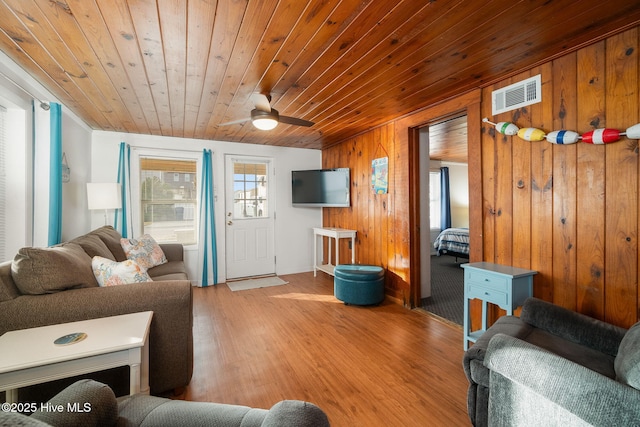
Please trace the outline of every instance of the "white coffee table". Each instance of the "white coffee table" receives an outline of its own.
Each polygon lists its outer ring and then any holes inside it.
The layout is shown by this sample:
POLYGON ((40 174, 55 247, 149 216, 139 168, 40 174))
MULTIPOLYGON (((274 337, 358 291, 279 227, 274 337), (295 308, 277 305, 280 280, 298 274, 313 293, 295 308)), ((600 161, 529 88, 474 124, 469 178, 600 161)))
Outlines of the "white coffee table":
POLYGON ((0 339, 0 391, 6 391, 6 401, 14 404, 17 400, 17 388, 126 365, 130 365, 130 394, 149 393, 148 348, 148 335, 153 311, 129 314, 6 332, 0 339), (61 336, 82 331, 87 334, 86 338, 76 343, 65 345, 57 345, 53 342, 61 336))

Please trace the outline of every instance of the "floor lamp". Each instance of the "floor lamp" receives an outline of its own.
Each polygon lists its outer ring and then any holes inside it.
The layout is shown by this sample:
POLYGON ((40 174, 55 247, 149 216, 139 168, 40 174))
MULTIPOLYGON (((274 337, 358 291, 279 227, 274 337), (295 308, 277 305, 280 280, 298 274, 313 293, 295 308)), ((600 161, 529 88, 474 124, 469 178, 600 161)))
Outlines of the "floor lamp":
POLYGON ((88 210, 104 210, 105 225, 107 225, 107 211, 110 209, 119 209, 122 207, 121 190, 121 184, 117 183, 87 183, 87 188, 88 210))

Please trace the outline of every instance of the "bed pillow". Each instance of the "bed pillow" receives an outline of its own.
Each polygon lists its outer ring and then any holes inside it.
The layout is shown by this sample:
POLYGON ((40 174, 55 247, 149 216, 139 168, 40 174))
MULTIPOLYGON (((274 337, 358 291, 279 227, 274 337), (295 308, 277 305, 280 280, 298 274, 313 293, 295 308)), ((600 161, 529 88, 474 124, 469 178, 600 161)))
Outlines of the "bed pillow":
POLYGON ((146 270, 155 266, 163 264, 167 262, 167 258, 159 245, 151 235, 145 234, 136 239, 120 238, 121 245, 126 255, 127 259, 135 261, 139 265, 146 270))
POLYGON ((117 262, 100 256, 95 256, 92 260, 92 265, 93 273, 97 281, 99 286, 110 286, 153 281, 146 271, 133 260, 126 260, 121 262, 117 262))

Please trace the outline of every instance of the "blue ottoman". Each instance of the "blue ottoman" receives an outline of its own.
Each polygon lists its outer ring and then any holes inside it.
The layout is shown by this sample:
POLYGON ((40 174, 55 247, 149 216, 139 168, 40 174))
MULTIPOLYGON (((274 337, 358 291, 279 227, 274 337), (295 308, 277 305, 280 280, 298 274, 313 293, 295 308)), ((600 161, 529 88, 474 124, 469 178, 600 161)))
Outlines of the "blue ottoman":
POLYGON ((372 305, 381 303, 385 299, 384 284, 384 269, 378 266, 346 264, 342 264, 335 267, 334 274, 334 294, 336 298, 342 301, 346 304, 363 305, 372 305))

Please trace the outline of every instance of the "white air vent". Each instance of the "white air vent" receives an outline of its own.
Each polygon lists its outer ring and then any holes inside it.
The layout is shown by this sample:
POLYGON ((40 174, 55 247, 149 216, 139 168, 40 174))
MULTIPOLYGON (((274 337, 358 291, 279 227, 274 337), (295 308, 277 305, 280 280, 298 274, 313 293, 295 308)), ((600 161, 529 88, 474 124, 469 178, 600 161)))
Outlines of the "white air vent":
POLYGON ((529 105, 541 102, 541 74, 492 92, 492 114, 495 115, 529 105))

